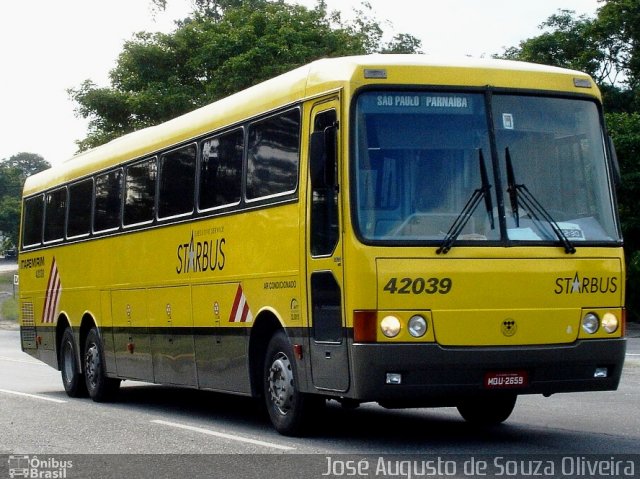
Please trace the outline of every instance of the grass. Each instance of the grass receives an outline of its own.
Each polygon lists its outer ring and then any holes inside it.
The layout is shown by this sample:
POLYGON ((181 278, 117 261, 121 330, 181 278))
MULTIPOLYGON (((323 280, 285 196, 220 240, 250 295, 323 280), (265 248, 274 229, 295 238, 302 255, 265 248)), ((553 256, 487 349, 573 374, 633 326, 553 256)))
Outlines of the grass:
POLYGON ((12 298, 2 301, 2 305, 0 309, 0 319, 2 319, 17 322, 18 320, 18 307, 17 302, 12 298))
POLYGON ((0 292, 7 292, 11 294, 9 296, 3 295, 0 296, 0 319, 14 321, 18 321, 18 306, 17 302, 13 297, 13 280, 14 272, 8 273, 0 273, 0 292))

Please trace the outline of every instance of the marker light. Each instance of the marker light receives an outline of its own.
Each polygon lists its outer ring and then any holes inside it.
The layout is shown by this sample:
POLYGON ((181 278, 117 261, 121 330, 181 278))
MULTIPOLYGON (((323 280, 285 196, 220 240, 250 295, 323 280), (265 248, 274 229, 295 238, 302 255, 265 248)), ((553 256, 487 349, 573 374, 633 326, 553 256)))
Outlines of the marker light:
POLYGON ((603 315, 602 322, 602 326, 605 331, 610 334, 615 332, 618 328, 619 324, 618 318, 612 313, 608 312, 603 315))
POLYGON ((364 75, 365 79, 386 79, 387 77, 387 71, 384 69, 365 69, 364 71, 364 75))
POLYGON ((387 316, 382 319, 380 326, 381 330, 386 337, 392 338, 398 335, 400 331, 401 327, 400 321, 397 317, 393 316, 387 316))
POLYGON ((592 85, 590 80, 585 78, 574 78, 573 81, 575 87, 580 88, 592 88, 592 85))
POLYGON ((591 312, 586 314, 583 318, 582 323, 582 329, 589 334, 594 334, 598 330, 599 326, 599 319, 597 314, 591 312))
POLYGON ((418 338, 423 336, 427 330, 427 322, 422 316, 418 315, 413 315, 410 319, 408 323, 408 329, 411 336, 418 338))

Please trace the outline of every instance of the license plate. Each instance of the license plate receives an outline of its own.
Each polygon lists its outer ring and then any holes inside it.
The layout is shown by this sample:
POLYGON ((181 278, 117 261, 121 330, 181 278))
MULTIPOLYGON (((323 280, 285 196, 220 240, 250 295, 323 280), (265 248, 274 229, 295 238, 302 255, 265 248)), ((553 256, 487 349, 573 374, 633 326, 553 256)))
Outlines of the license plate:
POLYGON ((501 389, 522 388, 528 386, 528 373, 525 371, 509 371, 507 372, 489 372, 485 374, 484 383, 484 387, 487 389, 501 389))

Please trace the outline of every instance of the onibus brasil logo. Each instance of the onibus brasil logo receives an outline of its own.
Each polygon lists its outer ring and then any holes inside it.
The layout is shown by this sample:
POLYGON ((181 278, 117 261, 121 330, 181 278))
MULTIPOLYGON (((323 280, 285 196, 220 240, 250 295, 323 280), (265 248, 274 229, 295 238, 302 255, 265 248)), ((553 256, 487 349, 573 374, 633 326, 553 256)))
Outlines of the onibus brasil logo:
POLYGON ((9 478, 60 479, 67 478, 69 470, 73 468, 73 461, 69 460, 62 460, 50 457, 42 459, 37 456, 21 455, 10 455, 8 459, 9 473, 9 478))

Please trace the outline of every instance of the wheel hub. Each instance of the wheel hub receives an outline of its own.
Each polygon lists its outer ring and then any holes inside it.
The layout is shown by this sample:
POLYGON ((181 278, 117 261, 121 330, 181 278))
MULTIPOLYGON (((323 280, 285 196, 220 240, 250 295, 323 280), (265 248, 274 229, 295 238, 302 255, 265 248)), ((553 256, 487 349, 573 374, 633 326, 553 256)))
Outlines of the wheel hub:
POLYGON ((270 398, 272 402, 281 414, 286 415, 291 408, 295 391, 293 374, 291 364, 286 355, 280 353, 274 360, 269 370, 268 382, 270 398))
POLYGON ((97 347, 94 343, 86 350, 85 363, 86 375, 91 385, 95 387, 97 379, 96 375, 99 365, 99 361, 97 347))

